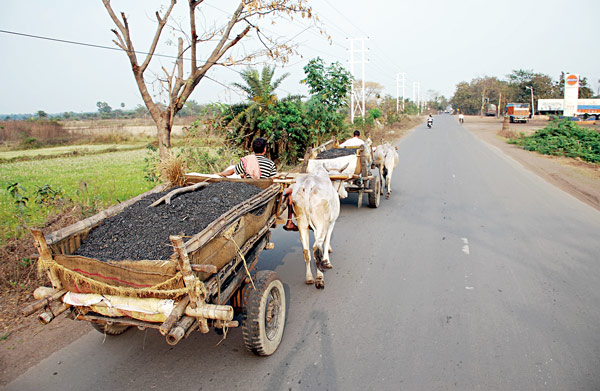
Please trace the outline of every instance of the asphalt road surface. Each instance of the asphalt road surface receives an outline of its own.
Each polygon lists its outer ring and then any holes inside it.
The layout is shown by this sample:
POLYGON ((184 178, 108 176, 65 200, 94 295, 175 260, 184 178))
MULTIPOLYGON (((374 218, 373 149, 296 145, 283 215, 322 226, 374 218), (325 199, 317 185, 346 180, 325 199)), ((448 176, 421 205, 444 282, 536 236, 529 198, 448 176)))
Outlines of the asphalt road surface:
POLYGON ((448 115, 436 116, 433 130, 421 125, 399 143, 400 164, 393 176, 393 195, 376 209, 356 208, 356 194, 345 200, 333 236, 332 270, 327 271, 324 292, 304 284, 304 264, 298 234, 277 229, 272 236, 277 248, 262 253, 259 268, 276 270, 284 281, 288 300, 288 317, 283 341, 273 357, 255 357, 245 350, 239 328, 229 331, 228 338, 218 346, 220 335, 196 333, 172 348, 157 331, 131 329, 120 337, 106 337, 93 331, 38 364, 6 387, 13 390, 284 390, 600 390, 600 213, 528 172, 495 149, 482 143, 448 115))

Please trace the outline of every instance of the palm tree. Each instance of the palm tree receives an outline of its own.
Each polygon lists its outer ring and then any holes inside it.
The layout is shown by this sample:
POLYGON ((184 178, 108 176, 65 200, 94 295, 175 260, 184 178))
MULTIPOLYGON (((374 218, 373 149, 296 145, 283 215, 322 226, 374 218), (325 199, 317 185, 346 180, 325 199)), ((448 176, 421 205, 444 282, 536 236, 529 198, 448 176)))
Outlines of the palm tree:
POLYGON ((257 119, 265 111, 269 110, 269 106, 274 105, 277 101, 277 97, 274 92, 284 79, 288 77, 290 73, 285 73, 280 77, 273 81, 273 77, 275 72, 275 67, 264 66, 260 75, 258 70, 249 68, 241 72, 240 74, 246 85, 239 83, 232 83, 233 86, 238 88, 245 92, 250 102, 249 106, 242 112, 233 119, 238 122, 242 131, 245 132, 245 140, 244 144, 247 149, 259 130, 256 126, 257 119))
POLYGON ((245 81, 246 85, 243 85, 239 83, 233 83, 232 85, 240 89, 246 93, 249 100, 264 106, 274 103, 277 99, 275 94, 273 93, 285 78, 289 77, 289 73, 286 73, 274 81, 272 81, 275 71, 275 67, 264 66, 262 70, 262 75, 259 75, 258 70, 250 68, 240 73, 243 80, 245 81))

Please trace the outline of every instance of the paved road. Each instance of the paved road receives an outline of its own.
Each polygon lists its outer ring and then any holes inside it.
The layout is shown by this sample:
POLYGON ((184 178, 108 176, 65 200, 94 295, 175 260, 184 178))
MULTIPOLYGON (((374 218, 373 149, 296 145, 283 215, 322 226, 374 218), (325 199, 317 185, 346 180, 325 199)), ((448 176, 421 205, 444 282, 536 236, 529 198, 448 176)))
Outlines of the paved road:
POLYGON ((220 338, 217 334, 195 335, 171 348, 157 332, 132 330, 117 338, 106 338, 94 331, 37 365, 8 386, 8 390, 98 390, 102 389, 177 390, 600 390, 600 213, 529 173, 458 126, 452 116, 437 116, 433 130, 420 126, 399 144, 400 164, 394 175, 392 199, 383 201, 379 209, 355 208, 356 195, 344 201, 333 239, 332 269, 326 273, 326 289, 322 292, 304 284, 303 262, 298 236, 278 229, 273 236, 277 249, 263 252, 261 267, 275 269, 286 283, 289 311, 284 339, 276 354, 266 359, 253 356, 245 351, 239 330, 230 331, 228 339, 215 348, 220 338))

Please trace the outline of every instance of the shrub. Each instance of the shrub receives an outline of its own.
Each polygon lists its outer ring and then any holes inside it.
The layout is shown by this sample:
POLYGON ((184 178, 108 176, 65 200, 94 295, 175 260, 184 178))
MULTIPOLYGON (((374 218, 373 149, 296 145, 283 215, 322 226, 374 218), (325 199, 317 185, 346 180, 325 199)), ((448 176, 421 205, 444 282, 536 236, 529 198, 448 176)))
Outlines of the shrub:
POLYGON ((567 119, 556 119, 544 128, 537 131, 531 135, 509 140, 509 142, 516 144, 529 151, 536 151, 543 154, 579 158, 583 160, 595 163, 600 163, 600 135, 597 131, 582 128, 574 122, 567 119))

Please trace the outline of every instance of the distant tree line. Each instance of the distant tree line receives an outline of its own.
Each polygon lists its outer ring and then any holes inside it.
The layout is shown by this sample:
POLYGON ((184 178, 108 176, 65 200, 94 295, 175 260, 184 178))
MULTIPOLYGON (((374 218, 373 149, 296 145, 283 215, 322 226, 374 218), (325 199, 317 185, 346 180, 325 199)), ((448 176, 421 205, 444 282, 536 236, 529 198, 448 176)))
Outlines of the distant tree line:
MULTIPOLYGON (((96 104, 98 111, 94 112, 83 112, 77 113, 72 111, 53 114, 49 114, 42 110, 38 110, 36 113, 18 114, 0 114, 0 120, 85 120, 108 119, 145 119, 149 118, 149 112, 145 106, 138 104, 134 109, 128 110, 124 109, 126 103, 120 103, 120 108, 114 110, 107 102, 98 101, 96 104)), ((183 108, 177 113, 176 117, 196 117, 200 115, 204 112, 204 107, 190 98, 185 104, 183 108)))
MULTIPOLYGON (((450 100, 452 107, 466 114, 476 115, 481 114, 487 104, 492 103, 502 108, 508 102, 531 103, 531 88, 533 88, 534 102, 535 109, 538 99, 561 99, 564 95, 564 83, 565 73, 561 72, 558 80, 554 80, 551 76, 529 70, 515 70, 502 80, 492 76, 486 76, 474 79, 469 82, 463 81, 457 84, 454 95, 450 100)), ((579 97, 583 99, 593 97, 594 93, 588 86, 587 77, 580 77, 579 97)))

